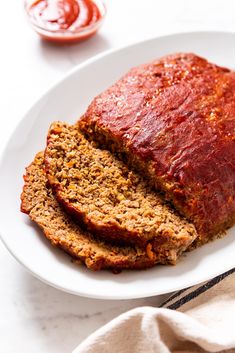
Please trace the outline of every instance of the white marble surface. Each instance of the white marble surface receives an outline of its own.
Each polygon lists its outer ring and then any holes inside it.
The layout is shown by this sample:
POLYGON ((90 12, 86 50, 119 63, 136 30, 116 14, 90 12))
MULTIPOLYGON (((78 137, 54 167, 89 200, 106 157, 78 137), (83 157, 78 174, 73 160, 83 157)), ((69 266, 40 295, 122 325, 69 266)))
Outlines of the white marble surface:
MULTIPOLYGON (((22 1, 3 1, 1 5, 0 24, 1 28, 0 83, 1 99, 0 110, 1 118, 0 141, 1 152, 12 130, 24 113, 39 96, 51 85, 65 73, 75 65, 104 50, 147 38, 167 33, 191 30, 213 29, 235 31, 235 2, 231 0, 198 0, 193 2, 186 0, 166 0, 162 1, 152 0, 107 0, 108 14, 104 26, 97 36, 84 43, 70 47, 57 47, 41 42, 37 36, 30 30, 24 16, 22 8, 22 1)), ((70 352, 79 342, 96 329, 117 315, 131 308, 141 305, 158 305, 163 298, 159 297, 128 301, 101 301, 82 298, 63 293, 40 282, 25 271, 11 256, 0 243, 0 353, 65 353, 70 352)))

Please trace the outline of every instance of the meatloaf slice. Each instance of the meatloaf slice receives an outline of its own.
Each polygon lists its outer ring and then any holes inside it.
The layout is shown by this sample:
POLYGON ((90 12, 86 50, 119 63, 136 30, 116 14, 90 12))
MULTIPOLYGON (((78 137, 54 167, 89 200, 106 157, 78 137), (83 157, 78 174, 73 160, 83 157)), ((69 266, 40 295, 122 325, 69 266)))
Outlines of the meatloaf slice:
POLYGON ((235 220, 235 72, 208 62, 208 61, 193 54, 177 54, 167 56, 153 62, 132 69, 114 85, 94 99, 79 123, 81 129, 86 135, 117 152, 121 152, 131 165, 140 170, 154 183, 157 189, 164 191, 166 196, 180 212, 195 224, 200 236, 200 241, 204 242, 233 224, 235 220))
POLYGON ((62 249, 76 259, 82 260, 88 268, 93 270, 108 269, 120 270, 123 269, 138 269, 150 267, 159 262, 164 263, 171 262, 171 256, 170 252, 167 254, 159 252, 158 254, 148 253, 136 247, 118 247, 97 239, 89 233, 81 229, 78 224, 71 219, 64 211, 58 203, 52 192, 48 184, 45 172, 44 173, 43 153, 38 153, 31 165, 26 170, 26 174, 24 177, 25 182, 21 198, 21 211, 29 215, 32 220, 38 224, 43 231, 45 235, 53 245, 62 249))
POLYGON ((179 254, 187 248, 197 236, 195 228, 179 215, 162 200, 160 196, 147 185, 140 176, 130 171, 127 166, 108 151, 99 149, 93 144, 87 141, 79 131, 77 125, 73 126, 59 122, 52 124, 49 130, 45 155, 45 166, 49 182, 56 194, 57 198, 62 205, 91 231, 97 235, 113 241, 122 241, 126 244, 133 244, 158 253, 159 246, 167 252, 171 251, 173 263, 179 254))

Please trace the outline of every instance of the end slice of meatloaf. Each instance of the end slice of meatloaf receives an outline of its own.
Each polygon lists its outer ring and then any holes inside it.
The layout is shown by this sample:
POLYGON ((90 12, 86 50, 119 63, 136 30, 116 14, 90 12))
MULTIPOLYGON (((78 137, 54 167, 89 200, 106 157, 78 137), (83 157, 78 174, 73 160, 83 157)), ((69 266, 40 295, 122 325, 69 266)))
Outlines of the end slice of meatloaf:
POLYGON ((145 174, 158 189, 165 192, 165 197, 170 200, 181 213, 194 223, 199 234, 199 242, 204 242, 233 224, 235 220, 235 72, 208 62, 204 59, 193 54, 184 53, 167 56, 153 62, 132 69, 122 78, 107 90, 94 99, 79 123, 81 130, 88 137, 96 140, 113 151, 124 153, 123 157, 135 168, 145 174))
POLYGON ((21 198, 21 211, 27 214, 43 231, 45 235, 53 245, 62 249, 73 257, 82 261, 89 268, 93 270, 108 269, 118 270, 125 269, 140 269, 150 267, 157 263, 169 263, 176 256, 169 251, 168 254, 159 251, 158 254, 144 251, 137 247, 116 246, 96 238, 88 232, 82 230, 78 224, 68 215, 64 211, 58 203, 48 183, 44 169, 44 158, 43 153, 38 153, 31 165, 26 170, 26 174, 24 177, 25 182, 21 198))
POLYGON ((142 248, 157 252, 161 249, 175 253, 175 258, 189 246, 197 236, 194 226, 180 216, 162 200, 160 196, 148 186, 140 176, 133 172, 121 161, 108 151, 97 148, 94 144, 86 140, 78 130, 77 125, 73 126, 59 122, 52 124, 49 130, 45 155, 45 166, 48 179, 50 184, 54 190, 58 201, 93 233, 108 240, 136 245, 142 248))

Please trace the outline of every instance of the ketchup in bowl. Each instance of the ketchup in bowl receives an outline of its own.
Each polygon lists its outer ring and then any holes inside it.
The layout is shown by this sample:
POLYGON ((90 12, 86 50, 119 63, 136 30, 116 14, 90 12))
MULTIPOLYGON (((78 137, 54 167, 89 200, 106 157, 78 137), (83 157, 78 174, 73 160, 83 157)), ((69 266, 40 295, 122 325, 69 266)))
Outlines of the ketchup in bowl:
POLYGON ((106 11, 105 7, 102 1, 88 0, 35 0, 26 2, 26 11, 32 25, 36 32, 46 39, 62 43, 73 42, 85 39, 96 33, 102 22, 106 11))

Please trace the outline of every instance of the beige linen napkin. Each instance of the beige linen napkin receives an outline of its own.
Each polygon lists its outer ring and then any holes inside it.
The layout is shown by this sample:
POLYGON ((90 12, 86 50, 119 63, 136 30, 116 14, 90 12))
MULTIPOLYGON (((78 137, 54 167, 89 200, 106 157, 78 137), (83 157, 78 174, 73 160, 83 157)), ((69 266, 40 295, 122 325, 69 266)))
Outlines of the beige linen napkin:
POLYGON ((178 353, 223 352, 235 353, 235 269, 228 272, 200 285, 179 291, 169 298, 160 308, 146 307, 137 308, 121 315, 104 326, 89 337, 72 352, 75 353, 167 353, 171 352, 178 353))

